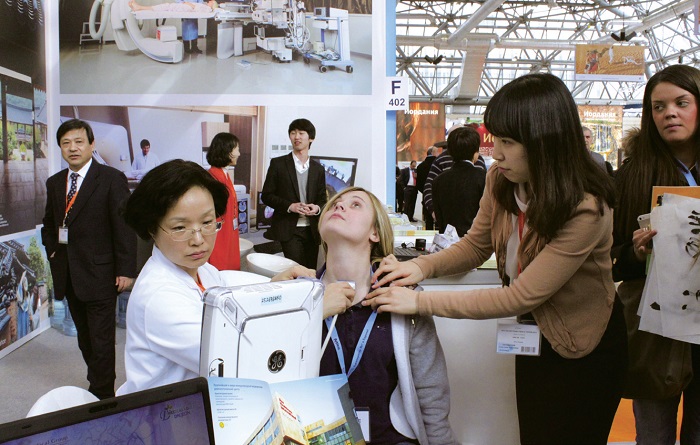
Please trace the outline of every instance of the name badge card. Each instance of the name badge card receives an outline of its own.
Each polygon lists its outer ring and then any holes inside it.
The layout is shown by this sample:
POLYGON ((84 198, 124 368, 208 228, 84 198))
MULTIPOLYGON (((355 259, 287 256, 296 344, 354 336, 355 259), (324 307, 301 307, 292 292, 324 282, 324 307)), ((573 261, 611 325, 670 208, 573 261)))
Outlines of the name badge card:
POLYGON ((536 356, 540 355, 541 338, 539 327, 535 324, 531 324, 519 323, 514 320, 498 320, 497 333, 497 353, 508 354, 536 356))
POLYGON ((58 242, 61 244, 68 244, 68 228, 64 226, 63 227, 59 227, 58 232, 58 242))
POLYGON ((362 434, 365 442, 371 442, 370 433, 370 429, 369 408, 361 407, 356 407, 355 412, 357 420, 361 428, 362 434))

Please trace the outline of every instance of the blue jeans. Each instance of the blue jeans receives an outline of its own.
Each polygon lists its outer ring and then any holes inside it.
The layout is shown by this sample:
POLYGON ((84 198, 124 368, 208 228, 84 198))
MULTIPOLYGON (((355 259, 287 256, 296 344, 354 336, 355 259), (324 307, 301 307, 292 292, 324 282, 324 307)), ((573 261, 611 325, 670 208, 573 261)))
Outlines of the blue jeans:
MULTIPOLYGON (((637 445, 674 445, 676 440, 677 418, 680 395, 669 399, 661 400, 637 399, 633 401, 633 407, 635 419, 637 445)), ((683 392, 683 413, 680 438, 680 445, 700 445, 700 346, 692 345, 692 354, 694 374, 693 379, 683 392)))

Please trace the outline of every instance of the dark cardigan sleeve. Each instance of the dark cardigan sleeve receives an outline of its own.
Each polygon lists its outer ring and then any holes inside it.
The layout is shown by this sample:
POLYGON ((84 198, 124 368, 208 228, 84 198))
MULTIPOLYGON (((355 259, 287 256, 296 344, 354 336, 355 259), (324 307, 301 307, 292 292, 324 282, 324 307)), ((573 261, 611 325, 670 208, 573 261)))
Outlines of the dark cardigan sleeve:
MULTIPOLYGON (((642 278, 646 278, 646 262, 641 262, 637 259, 633 249, 632 236, 635 229, 636 219, 637 215, 627 215, 628 221, 616 221, 614 225, 613 238, 613 245, 611 250, 612 268, 613 278, 616 282, 642 278)), ((618 211, 620 206, 620 202, 629 199, 634 199, 639 197, 621 196, 619 191, 623 182, 629 180, 629 173, 624 163, 620 168, 615 178, 616 188, 618 192, 618 211)), ((621 212, 616 211, 614 215, 615 219, 625 217, 621 212)))

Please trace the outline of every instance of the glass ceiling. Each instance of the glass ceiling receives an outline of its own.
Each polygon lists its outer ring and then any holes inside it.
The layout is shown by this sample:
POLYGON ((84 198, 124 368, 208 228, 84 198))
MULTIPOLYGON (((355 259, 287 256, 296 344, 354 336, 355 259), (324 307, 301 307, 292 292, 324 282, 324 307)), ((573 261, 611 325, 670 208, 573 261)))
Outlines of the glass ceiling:
POLYGON ((617 43, 610 34, 621 37, 623 30, 629 41, 620 44, 646 46, 646 78, 667 66, 679 63, 699 66, 700 37, 694 34, 694 0, 677 1, 604 0, 592 1, 526 0, 514 1, 492 0, 466 2, 398 0, 396 22, 397 44, 397 75, 410 77, 412 86, 411 101, 438 101, 459 106, 466 114, 483 112, 483 105, 502 85, 519 76, 537 72, 549 72, 566 81, 578 104, 623 105, 641 103, 645 83, 610 81, 574 81, 574 43, 607 44, 617 43), (480 83, 474 82, 472 94, 463 94, 462 71, 466 80, 480 78, 480 83))

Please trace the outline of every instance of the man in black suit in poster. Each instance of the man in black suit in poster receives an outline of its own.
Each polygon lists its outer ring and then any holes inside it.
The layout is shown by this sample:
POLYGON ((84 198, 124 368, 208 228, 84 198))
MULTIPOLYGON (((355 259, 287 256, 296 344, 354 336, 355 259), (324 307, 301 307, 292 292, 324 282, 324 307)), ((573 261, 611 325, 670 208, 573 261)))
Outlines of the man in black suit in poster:
POLYGON ((94 136, 91 127, 84 121, 73 119, 62 124, 57 131, 57 138, 63 158, 70 166, 47 179, 47 200, 42 232, 42 240, 49 257, 56 298, 66 298, 77 330, 79 347, 88 368, 89 391, 101 399, 114 397, 115 367, 115 334, 116 302, 118 293, 130 287, 136 274, 136 234, 127 226, 119 213, 122 203, 129 195, 127 179, 122 172, 93 160, 94 136))
POLYGON ((411 222, 415 222, 414 215, 417 196, 418 192, 417 183, 416 160, 412 160, 409 167, 401 170, 400 180, 404 187, 404 206, 403 213, 406 214, 411 222))
POLYGON ((289 125, 288 134, 293 147, 292 153, 271 160, 263 187, 261 197, 263 202, 275 210, 268 231, 271 238, 281 242, 284 256, 308 268, 316 269, 320 236, 318 230, 318 221, 321 210, 327 201, 324 167, 309 158, 309 149, 315 137, 316 131, 312 123, 306 119, 296 119, 289 125))

